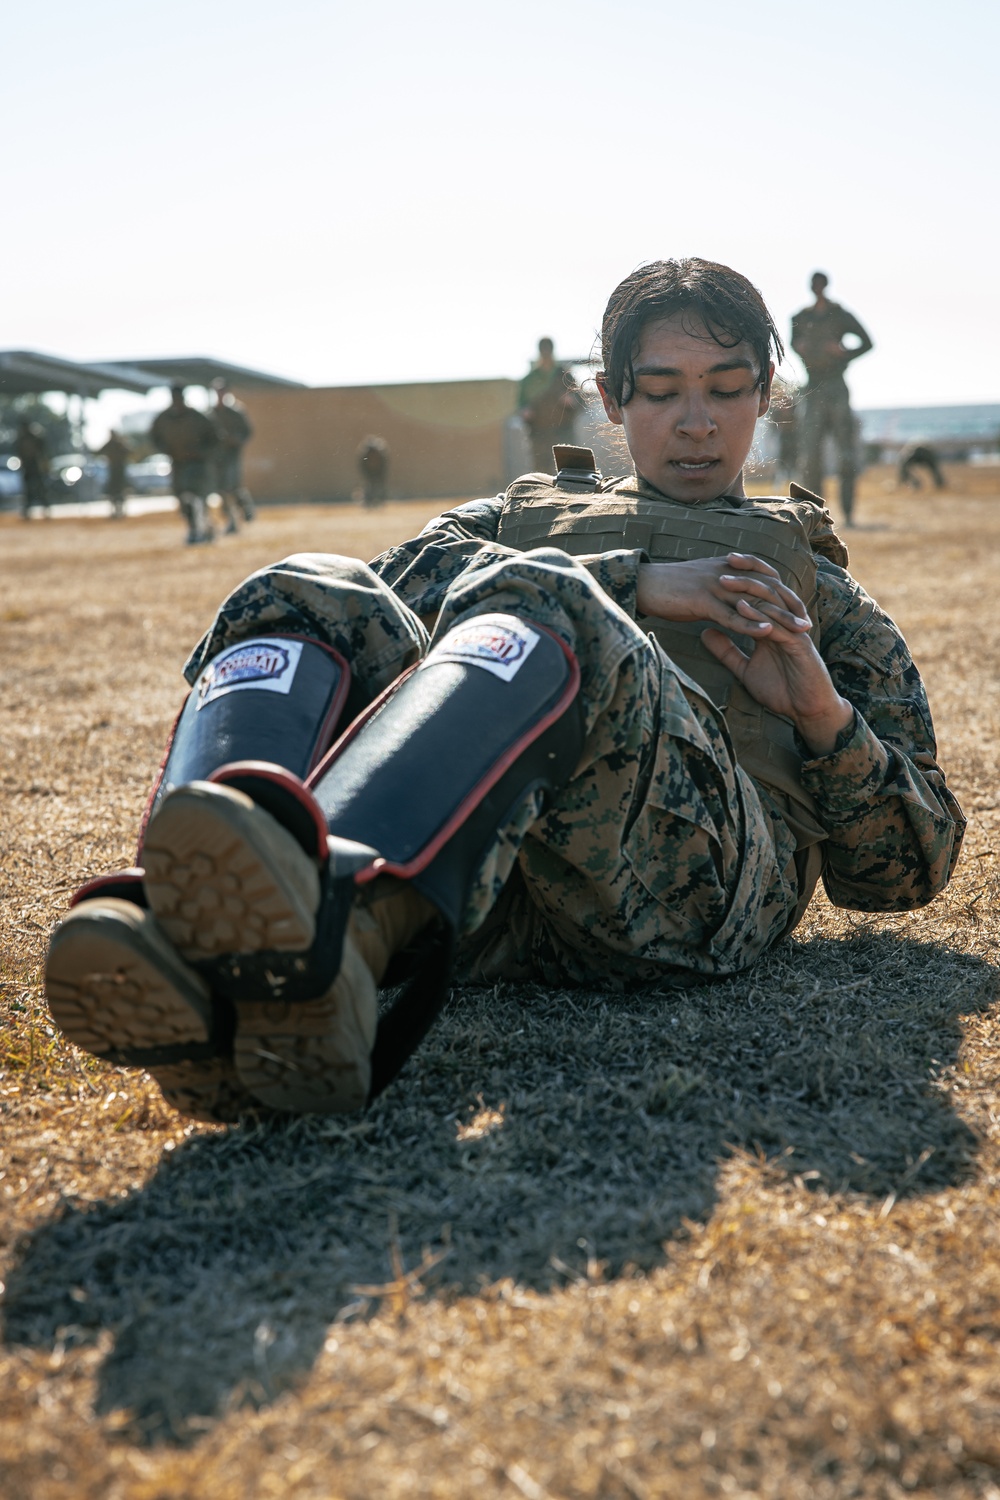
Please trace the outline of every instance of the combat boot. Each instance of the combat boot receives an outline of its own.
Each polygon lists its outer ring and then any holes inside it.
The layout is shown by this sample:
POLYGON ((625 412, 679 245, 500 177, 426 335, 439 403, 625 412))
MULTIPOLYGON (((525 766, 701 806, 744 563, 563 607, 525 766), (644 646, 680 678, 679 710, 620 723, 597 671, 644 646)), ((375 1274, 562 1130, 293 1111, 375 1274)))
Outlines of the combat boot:
POLYGON ((100 895, 76 905, 53 931, 45 967, 45 995, 54 1020, 73 1044, 114 1065, 143 1067, 152 1075, 168 1104, 189 1117, 212 1123, 232 1123, 248 1110, 259 1110, 259 1102, 241 1083, 231 1057, 232 1016, 214 1005, 207 983, 177 955, 150 912, 130 898, 100 895))
MULTIPOLYGON (((314 944, 321 883, 317 865, 292 834, 246 794, 228 785, 197 782, 173 789, 161 803, 145 834, 145 892, 160 927, 182 958, 207 975, 224 955, 235 968, 234 985, 259 953, 303 954, 314 944)), ((371 1059, 378 1019, 378 987, 393 956, 436 916, 435 909, 413 886, 390 881, 370 905, 359 893, 346 919, 339 965, 331 983, 312 999, 284 998, 282 990, 295 982, 274 976, 266 998, 237 1000, 233 1058, 240 1082, 257 1100, 274 1109, 299 1113, 345 1113, 364 1106, 371 1086, 371 1059)))

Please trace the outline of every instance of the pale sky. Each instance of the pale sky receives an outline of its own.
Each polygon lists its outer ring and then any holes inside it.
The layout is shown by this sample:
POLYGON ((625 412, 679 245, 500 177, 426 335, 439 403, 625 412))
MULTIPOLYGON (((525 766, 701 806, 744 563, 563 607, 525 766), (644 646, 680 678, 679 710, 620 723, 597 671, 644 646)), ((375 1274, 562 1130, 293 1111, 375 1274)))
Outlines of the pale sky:
POLYGON ((830 295, 861 317, 877 347, 849 371, 856 406, 1000 401, 1000 370, 991 341, 999 324, 996 64, 1000 51, 1000 8, 985 1, 871 0, 676 3, 672 0, 540 0, 332 3, 328 0, 37 0, 3 18, 4 280, 0 348, 33 348, 85 359, 204 353, 324 385, 522 374, 542 333, 567 357, 590 350, 613 285, 643 260, 696 253, 732 264, 760 286, 784 332, 817 267, 831 274, 830 295))

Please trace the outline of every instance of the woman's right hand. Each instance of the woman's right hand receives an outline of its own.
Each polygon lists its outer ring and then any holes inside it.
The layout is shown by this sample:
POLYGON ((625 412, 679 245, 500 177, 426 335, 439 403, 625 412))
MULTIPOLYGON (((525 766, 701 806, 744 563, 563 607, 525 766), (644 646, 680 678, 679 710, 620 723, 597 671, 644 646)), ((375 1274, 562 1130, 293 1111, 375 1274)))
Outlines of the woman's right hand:
POLYGON ((782 582, 774 567, 752 555, 733 552, 723 556, 677 562, 639 564, 636 613, 678 622, 708 622, 748 636, 767 636, 775 623, 791 631, 807 631, 812 624, 799 597, 782 582))

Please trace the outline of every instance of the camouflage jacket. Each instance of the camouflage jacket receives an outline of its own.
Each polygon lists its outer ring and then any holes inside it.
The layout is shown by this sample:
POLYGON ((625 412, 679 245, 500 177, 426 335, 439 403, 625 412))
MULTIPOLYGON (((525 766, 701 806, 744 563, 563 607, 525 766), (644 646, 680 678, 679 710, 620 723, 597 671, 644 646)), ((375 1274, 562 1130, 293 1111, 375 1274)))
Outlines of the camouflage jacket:
MULTIPOLYGON (((944 888, 958 859, 966 819, 936 762, 936 745, 928 702, 921 678, 899 629, 844 568, 819 556, 817 608, 821 653, 837 690, 854 705, 855 718, 828 756, 811 757, 803 745, 802 783, 815 800, 825 832, 823 881, 829 898, 839 906, 862 910, 906 910, 926 903, 944 888)), ((449 586, 474 556, 512 554, 496 540, 506 497, 501 495, 464 504, 431 520, 417 538, 387 550, 371 563, 375 571, 428 626, 433 623, 449 586)), ((618 607, 635 620, 638 567, 649 559, 641 549, 620 549, 577 558, 618 607)))
POLYGON ((231 450, 240 450, 253 435, 253 428, 242 404, 234 400, 230 403, 216 405, 208 416, 214 428, 219 442, 223 448, 231 450))
POLYGON ((199 461, 210 457, 216 448, 218 441, 213 423, 202 413, 185 405, 180 409, 168 408, 157 416, 150 429, 150 437, 158 452, 166 453, 175 463, 199 461))

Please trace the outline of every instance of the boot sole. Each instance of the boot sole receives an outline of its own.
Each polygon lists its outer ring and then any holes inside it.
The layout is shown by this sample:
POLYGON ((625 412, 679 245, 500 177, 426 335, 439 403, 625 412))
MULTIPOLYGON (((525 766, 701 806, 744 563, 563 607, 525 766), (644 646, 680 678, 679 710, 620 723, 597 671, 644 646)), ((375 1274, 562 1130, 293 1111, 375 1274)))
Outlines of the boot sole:
POLYGON ((231 1059, 220 1057, 184 1058, 185 1049, 210 1049, 214 1014, 208 987, 178 958, 151 917, 133 904, 113 897, 82 904, 70 913, 53 933, 46 962, 45 987, 50 1012, 63 1033, 79 1048, 115 1065, 145 1067, 155 1079, 169 1104, 188 1116, 217 1123, 229 1123, 257 1103, 243 1090, 231 1059), (162 1050, 182 1054, 160 1065, 150 1055, 162 1050))
POLYGON ((311 1002, 246 1002, 238 1005, 238 1024, 234 1047, 234 1061, 239 1078, 255 1097, 272 1109, 300 1114, 350 1113, 365 1107, 371 1083, 371 1054, 377 1022, 377 988, 371 972, 354 944, 349 929, 345 934, 341 971, 325 996, 311 1002))
MULTIPOLYGON (((247 796, 231 787, 195 782, 169 792, 150 823, 144 844, 145 886, 150 906, 169 938, 189 961, 264 950, 303 951, 313 943, 320 888, 318 870, 291 834, 247 796)), ((377 1021, 377 987, 370 971, 347 932, 339 975, 325 995, 310 1001, 238 1001, 234 1067, 242 1087, 270 1109, 299 1114, 352 1112, 365 1106, 370 1086, 370 1057, 377 1021)))
POLYGON ((169 792, 150 822, 144 844, 145 888, 150 908, 175 947, 189 961, 264 950, 303 951, 311 945, 315 934, 315 914, 319 901, 319 875, 315 866, 290 833, 242 792, 210 783, 194 782, 169 792))

